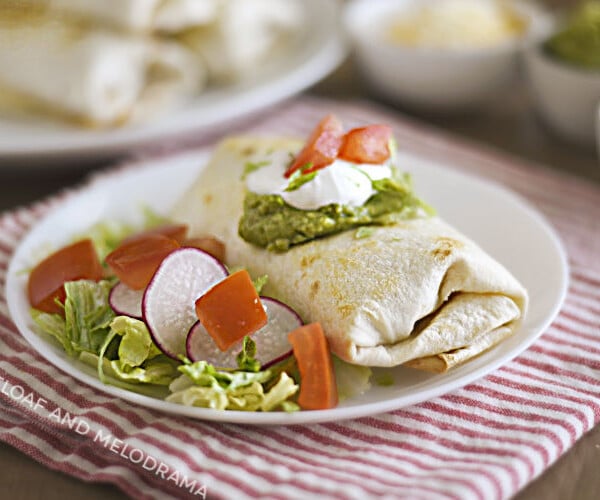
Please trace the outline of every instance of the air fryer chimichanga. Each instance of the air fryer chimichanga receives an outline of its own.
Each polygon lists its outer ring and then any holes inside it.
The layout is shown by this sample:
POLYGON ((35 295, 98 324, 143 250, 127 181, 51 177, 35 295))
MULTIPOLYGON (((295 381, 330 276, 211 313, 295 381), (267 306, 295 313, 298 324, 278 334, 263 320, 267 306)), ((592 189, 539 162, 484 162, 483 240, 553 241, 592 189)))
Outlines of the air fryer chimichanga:
POLYGON ((339 123, 329 116, 319 125, 303 149, 301 141, 279 138, 238 137, 223 141, 196 182, 175 208, 172 217, 189 225, 191 234, 212 235, 225 242, 227 265, 245 266, 252 275, 269 275, 265 292, 291 305, 306 322, 321 322, 332 351, 347 362, 371 366, 393 366, 404 364, 438 373, 473 358, 511 335, 526 311, 527 293, 509 271, 436 215, 432 215, 413 193, 407 180, 399 174, 391 145, 385 144, 388 157, 381 161, 381 142, 390 130, 365 127, 342 135, 339 123), (310 219, 310 212, 331 231, 315 235, 309 223, 305 232, 296 215, 310 219), (280 227, 284 238, 267 240, 272 227, 261 233, 260 217, 280 227), (367 178, 371 192, 359 206, 353 183, 358 186, 367 178), (348 211, 331 201, 338 196, 351 202, 348 211), (316 211, 305 207, 326 199, 328 204, 316 211), (334 232, 340 221, 346 224, 340 232, 334 232), (381 211, 380 205, 390 207, 391 212, 381 211), (376 169, 386 167, 387 175, 376 169), (334 176, 341 170, 342 180, 334 176))

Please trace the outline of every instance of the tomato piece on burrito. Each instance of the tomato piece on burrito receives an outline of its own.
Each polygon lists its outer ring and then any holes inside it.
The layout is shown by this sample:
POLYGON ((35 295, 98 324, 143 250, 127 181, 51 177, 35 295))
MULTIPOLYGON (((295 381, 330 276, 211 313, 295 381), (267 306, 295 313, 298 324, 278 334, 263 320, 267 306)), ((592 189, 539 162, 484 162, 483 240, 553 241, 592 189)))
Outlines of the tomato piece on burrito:
POLYGON ((341 122, 331 114, 321 120, 310 136, 305 146, 295 158, 285 174, 286 177, 290 177, 293 173, 300 169, 305 173, 313 172, 326 166, 332 163, 337 156, 342 143, 342 139, 343 131, 341 122))
POLYGON ((389 143, 392 136, 392 130, 390 126, 386 125, 368 125, 370 126, 356 128, 351 130, 345 134, 338 156, 342 159, 359 163, 370 163, 377 164, 386 161, 390 156, 389 143))

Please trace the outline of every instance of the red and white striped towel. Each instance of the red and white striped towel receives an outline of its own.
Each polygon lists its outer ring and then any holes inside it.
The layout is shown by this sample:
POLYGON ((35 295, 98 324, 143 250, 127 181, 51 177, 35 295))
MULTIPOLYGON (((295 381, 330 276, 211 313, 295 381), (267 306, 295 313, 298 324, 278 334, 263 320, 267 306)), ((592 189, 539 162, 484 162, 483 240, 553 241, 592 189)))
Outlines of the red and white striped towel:
POLYGON ((256 427, 205 422, 171 416, 130 404, 94 390, 53 367, 26 343, 9 319, 4 293, 4 282, 11 253, 29 227, 56 203, 56 199, 0 216, 0 438, 49 467, 86 480, 111 482, 135 498, 193 497, 230 498, 423 498, 498 499, 511 497, 555 461, 600 419, 600 194, 600 188, 514 158, 478 149, 366 104, 337 102, 301 97, 254 126, 254 130, 302 135, 328 110, 337 114, 347 122, 386 122, 393 123, 398 141, 405 150, 450 164, 469 173, 490 178, 520 193, 545 214, 561 235, 568 252, 571 269, 571 287, 560 315, 531 348, 502 368, 464 388, 422 404, 383 414, 343 422, 298 426, 256 427), (40 414, 38 404, 63 421, 40 414), (99 430, 108 447, 93 441, 99 430), (89 433, 85 426, 94 426, 95 433, 89 433))

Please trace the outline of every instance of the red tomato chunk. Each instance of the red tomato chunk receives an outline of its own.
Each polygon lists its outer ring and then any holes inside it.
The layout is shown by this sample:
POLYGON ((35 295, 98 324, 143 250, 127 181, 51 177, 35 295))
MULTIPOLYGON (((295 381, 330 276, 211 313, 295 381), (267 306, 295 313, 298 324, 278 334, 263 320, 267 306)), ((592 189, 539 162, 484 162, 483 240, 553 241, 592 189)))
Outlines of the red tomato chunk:
POLYGON ((242 338, 255 332, 267 323, 267 315, 247 271, 241 270, 230 275, 222 281, 218 283, 205 294, 198 299, 195 304, 197 316, 200 321, 221 351, 225 351, 242 338))
POLYGON ((143 239, 149 235, 161 235, 172 239, 176 241, 181 245, 186 238, 188 230, 188 226, 184 224, 164 224, 133 235, 123 240, 122 244, 139 239, 143 239))
POLYGON ((327 339, 319 323, 311 323, 297 328, 288 334, 288 338, 293 347, 293 352, 297 362, 301 380, 298 403, 302 409, 310 410, 329 409, 338 405, 338 392, 332 360, 327 339))
POLYGON ((384 162, 390 157, 389 142, 392 136, 392 130, 390 126, 384 125, 370 125, 365 127, 357 128, 350 130, 344 137, 339 153, 339 158, 356 163, 367 163, 378 164, 384 162))
POLYGON ((166 256, 180 246, 175 240, 159 234, 148 234, 124 242, 106 257, 106 262, 118 278, 131 289, 138 290, 144 289, 148 284, 159 266, 166 256))
POLYGON ((204 237, 187 238, 182 244, 183 247, 193 247, 204 251, 214 257, 221 262, 224 262, 225 256, 225 246, 223 242, 213 237, 208 236, 204 237))
POLYGON ((331 114, 322 119, 312 133, 304 147, 296 157, 294 161, 285 173, 285 177, 289 177, 296 171, 305 167, 310 164, 310 167, 305 169, 303 173, 309 173, 330 165, 336 158, 342 143, 343 128, 341 122, 331 114))
POLYGON ((29 301, 32 307, 48 313, 63 313, 63 308, 56 303, 56 298, 63 304, 65 297, 64 282, 86 279, 97 281, 102 279, 104 272, 91 239, 84 239, 60 249, 43 260, 30 272, 27 288, 29 301))

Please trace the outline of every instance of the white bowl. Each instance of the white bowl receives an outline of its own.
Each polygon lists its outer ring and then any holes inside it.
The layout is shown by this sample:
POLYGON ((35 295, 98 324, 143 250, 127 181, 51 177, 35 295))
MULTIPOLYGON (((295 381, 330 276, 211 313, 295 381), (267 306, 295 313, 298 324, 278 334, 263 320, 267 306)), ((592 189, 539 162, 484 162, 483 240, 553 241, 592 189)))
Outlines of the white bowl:
POLYGON ((584 69, 567 63, 562 62, 545 53, 540 43, 528 48, 525 53, 525 66, 533 101, 541 118, 551 129, 564 138, 572 142, 587 145, 594 145, 596 138, 596 112, 600 99, 600 71, 584 69))
POLYGON ((516 0, 509 2, 515 11, 527 21, 527 31, 522 35, 490 47, 465 49, 412 47, 403 46, 386 41, 384 31, 390 20, 401 17, 402 13, 441 0, 352 0, 346 8, 344 18, 345 28, 355 49, 356 59, 366 81, 378 94, 392 101, 418 109, 440 111, 450 111, 473 107, 487 100, 514 77, 519 54, 524 43, 540 39, 551 31, 551 19, 546 13, 532 4, 516 0))

